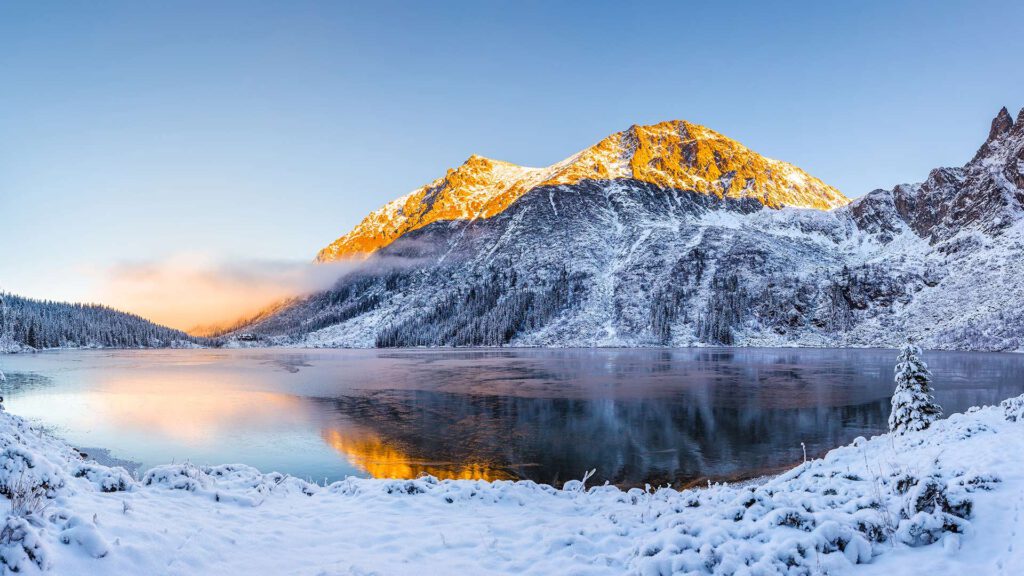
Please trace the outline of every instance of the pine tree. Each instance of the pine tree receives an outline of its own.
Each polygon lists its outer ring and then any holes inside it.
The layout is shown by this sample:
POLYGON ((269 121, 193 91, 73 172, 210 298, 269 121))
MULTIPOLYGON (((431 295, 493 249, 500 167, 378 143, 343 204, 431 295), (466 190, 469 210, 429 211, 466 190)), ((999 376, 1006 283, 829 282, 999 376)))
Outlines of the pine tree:
POLYGON ((895 377, 896 387, 891 401, 892 409, 889 419, 889 430, 900 434, 927 429, 942 413, 941 407, 935 402, 931 388, 931 374, 926 364, 921 358, 921 349, 909 342, 903 348, 898 358, 898 362, 895 368, 895 377))
POLYGON ((36 322, 34 321, 29 324, 26 340, 26 344, 31 347, 37 349, 41 347, 38 337, 38 332, 36 328, 36 322))

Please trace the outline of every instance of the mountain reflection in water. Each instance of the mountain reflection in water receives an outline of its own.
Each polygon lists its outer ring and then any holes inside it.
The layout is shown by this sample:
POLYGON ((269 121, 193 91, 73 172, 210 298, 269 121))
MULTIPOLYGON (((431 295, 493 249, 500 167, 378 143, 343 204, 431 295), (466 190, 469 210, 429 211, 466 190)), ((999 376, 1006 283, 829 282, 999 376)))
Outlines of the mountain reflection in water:
POLYGON ((382 391, 360 396, 320 400, 333 413, 357 426, 326 428, 322 433, 325 440, 371 476, 413 478, 426 473, 440 478, 529 479, 558 485, 596 467, 595 481, 631 486, 646 483, 680 485, 704 478, 729 478, 769 471, 801 460, 803 441, 811 455, 885 427, 888 414, 888 398, 851 406, 763 409, 756 406, 714 406, 704 396, 682 393, 670 403, 660 399, 563 399, 460 395, 420 391, 382 391))
POLYGON ((326 428, 320 432, 325 442, 347 458, 350 463, 372 476, 378 478, 415 478, 425 475, 431 475, 441 479, 455 479, 510 480, 518 478, 507 470, 496 468, 468 458, 459 462, 442 462, 417 459, 401 450, 397 441, 353 428, 326 428))
MULTIPOLYGON (((793 465, 803 459, 802 442, 810 455, 886 430, 895 350, 765 349, 540 349, 350 350, 214 350, 68 351, 0 357, 8 381, 0 385, 7 409, 50 428, 78 446, 108 448, 114 457, 139 462, 143 468, 185 459, 197 464, 245 463, 322 482, 352 475, 409 478, 428 473, 439 478, 526 479, 558 485, 596 468, 595 482, 607 481, 622 486, 673 485, 754 475, 793 465)), ((948 414, 1024 393, 1024 355, 929 351, 925 356, 935 375, 936 398, 948 414)))

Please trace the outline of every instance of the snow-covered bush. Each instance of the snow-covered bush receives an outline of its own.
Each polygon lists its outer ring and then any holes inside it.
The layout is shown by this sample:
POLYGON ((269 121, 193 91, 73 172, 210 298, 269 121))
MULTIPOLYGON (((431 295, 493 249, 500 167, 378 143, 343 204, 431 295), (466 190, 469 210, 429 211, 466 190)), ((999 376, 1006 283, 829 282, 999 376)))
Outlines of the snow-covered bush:
POLYGON ((264 474, 257 469, 243 464, 234 464, 198 467, 190 463, 157 466, 146 473, 140 483, 145 487, 162 487, 174 490, 182 490, 206 497, 218 502, 229 502, 245 506, 259 507, 268 495, 298 493, 311 496, 319 489, 316 485, 291 476, 275 472, 264 474))
POLYGON ((44 486, 23 475, 5 487, 6 493, 11 505, 11 514, 37 524, 42 522, 42 516, 49 503, 44 486))
POLYGON ((382 485, 382 489, 388 494, 406 494, 410 495, 423 494, 431 491, 433 487, 438 485, 438 479, 432 476, 426 476, 415 479, 409 480, 389 480, 382 485))
POLYGON ((24 518, 9 515, 0 530, 0 563, 4 568, 4 572, 23 572, 34 564, 41 571, 46 569, 50 566, 49 550, 38 528, 34 526, 24 518))
POLYGON ((263 496, 273 493, 287 493, 296 492, 311 496, 316 490, 317 486, 298 478, 277 472, 263 474, 256 468, 242 464, 226 464, 228 465, 206 466, 200 468, 203 474, 225 490, 233 492, 245 492, 248 496, 255 497, 263 496))
POLYGON ((66 483, 66 477, 59 467, 44 457, 20 445, 9 445, 0 454, 0 495, 10 498, 19 493, 40 491, 47 499, 56 496, 56 490, 64 487, 66 483))
POLYGON ((896 535, 901 542, 909 546, 922 546, 937 542, 946 532, 960 534, 966 530, 966 524, 963 520, 935 508, 932 512, 919 512, 910 518, 901 522, 896 535))
POLYGON ((91 462, 81 464, 74 469, 73 476, 77 478, 85 478, 99 490, 103 492, 129 491, 135 482, 131 475, 123 467, 107 467, 91 462))
POLYGON ((903 348, 898 358, 898 362, 895 368, 895 377, 896 387, 891 401, 892 409, 888 422, 890 431, 900 434, 927 429, 941 414, 941 408, 935 401, 930 388, 931 375, 926 363, 922 360, 920 348, 908 342, 903 348))
POLYGON ((160 486, 175 490, 182 490, 194 492, 206 486, 205 476, 199 468, 189 463, 166 465, 154 467, 145 474, 142 480, 143 486, 160 486))
POLYGON ((1002 401, 1000 405, 1003 409, 1004 415, 1007 421, 1014 422, 1024 422, 1024 395, 1002 401))
POLYGON ((938 474, 916 483, 907 493, 907 504, 901 513, 904 518, 908 518, 920 512, 934 513, 939 512, 952 515, 962 519, 970 518, 973 508, 973 502, 962 493, 959 483, 954 483, 955 489, 951 491, 944 480, 938 474))
POLYGON ((82 547, 84 551, 94 558, 104 558, 109 552, 109 546, 93 522, 88 521, 79 516, 75 515, 67 519, 59 536, 59 541, 66 545, 75 544, 82 547))

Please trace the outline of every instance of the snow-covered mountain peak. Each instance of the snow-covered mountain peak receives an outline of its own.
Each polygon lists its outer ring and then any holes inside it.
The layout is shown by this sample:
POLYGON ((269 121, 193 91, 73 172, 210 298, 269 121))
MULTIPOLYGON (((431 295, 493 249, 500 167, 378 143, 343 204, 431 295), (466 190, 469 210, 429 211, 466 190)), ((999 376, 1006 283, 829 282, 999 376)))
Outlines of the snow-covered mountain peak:
POLYGON ((792 207, 829 209, 848 204, 850 200, 837 190, 793 165, 762 156, 736 141, 703 126, 682 120, 674 120, 646 126, 632 126, 628 130, 614 134, 578 154, 549 184, 573 184, 584 179, 629 178, 671 189, 694 191, 720 197, 752 197, 771 208, 792 207))
POLYGON ((388 244, 408 232, 438 221, 465 220, 490 217, 500 212, 518 197, 544 180, 548 169, 529 168, 473 154, 460 167, 449 169, 444 176, 383 206, 366 217, 350 232, 322 250, 317 256, 317 261, 324 262, 367 255, 388 244))
POLYGON ((708 129, 682 121, 632 127, 612 135, 560 163, 544 168, 527 168, 475 156, 430 185, 384 207, 343 240, 340 253, 364 246, 378 254, 343 275, 332 289, 300 299, 242 330, 274 341, 316 346, 644 346, 648 345, 893 346, 910 336, 928 348, 1024 350, 1024 124, 1002 111, 979 157, 959 167, 934 168, 922 182, 872 192, 837 210, 765 209, 765 205, 805 206, 842 201, 795 167, 769 160, 708 129))
POLYGON ((458 168, 449 169, 445 176, 390 203, 370 214, 351 231, 321 251, 316 258, 322 262, 354 257, 364 257, 407 233, 435 222, 489 218, 501 213, 527 193, 537 188, 574 186, 587 181, 635 180, 669 190, 688 191, 721 198, 752 198, 771 209, 787 206, 827 210, 847 204, 849 200, 839 191, 791 164, 761 156, 738 142, 702 126, 681 120, 675 120, 647 126, 634 126, 605 138, 596 144, 560 162, 544 168, 530 168, 473 154, 458 168))

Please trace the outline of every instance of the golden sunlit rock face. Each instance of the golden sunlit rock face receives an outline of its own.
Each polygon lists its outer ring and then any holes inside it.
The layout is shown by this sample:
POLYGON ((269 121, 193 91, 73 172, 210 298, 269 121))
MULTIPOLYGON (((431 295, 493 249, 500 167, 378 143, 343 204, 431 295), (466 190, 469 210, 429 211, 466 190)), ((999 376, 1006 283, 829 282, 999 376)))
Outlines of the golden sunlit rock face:
POLYGON ((848 204, 850 200, 839 191, 791 164, 763 157, 738 142, 702 126, 683 121, 671 121, 648 126, 636 126, 610 136, 593 146, 561 162, 546 168, 529 168, 473 155, 458 169, 450 169, 445 176, 388 204, 369 215, 350 232, 319 252, 316 261, 323 262, 365 256, 389 244, 406 233, 439 221, 489 218, 499 214, 528 192, 542 186, 573 185, 585 180, 610 180, 633 179, 666 188, 729 198, 751 197, 771 208, 794 207, 827 210, 848 204))
POLYGON ((462 479, 471 480, 480 479, 490 481, 516 479, 513 475, 505 471, 480 463, 464 463, 456 465, 438 462, 423 462, 410 457, 398 448, 378 436, 362 431, 329 429, 321 430, 322 439, 329 445, 347 458, 351 464, 365 471, 374 478, 392 478, 413 479, 428 474, 440 479, 462 479))

